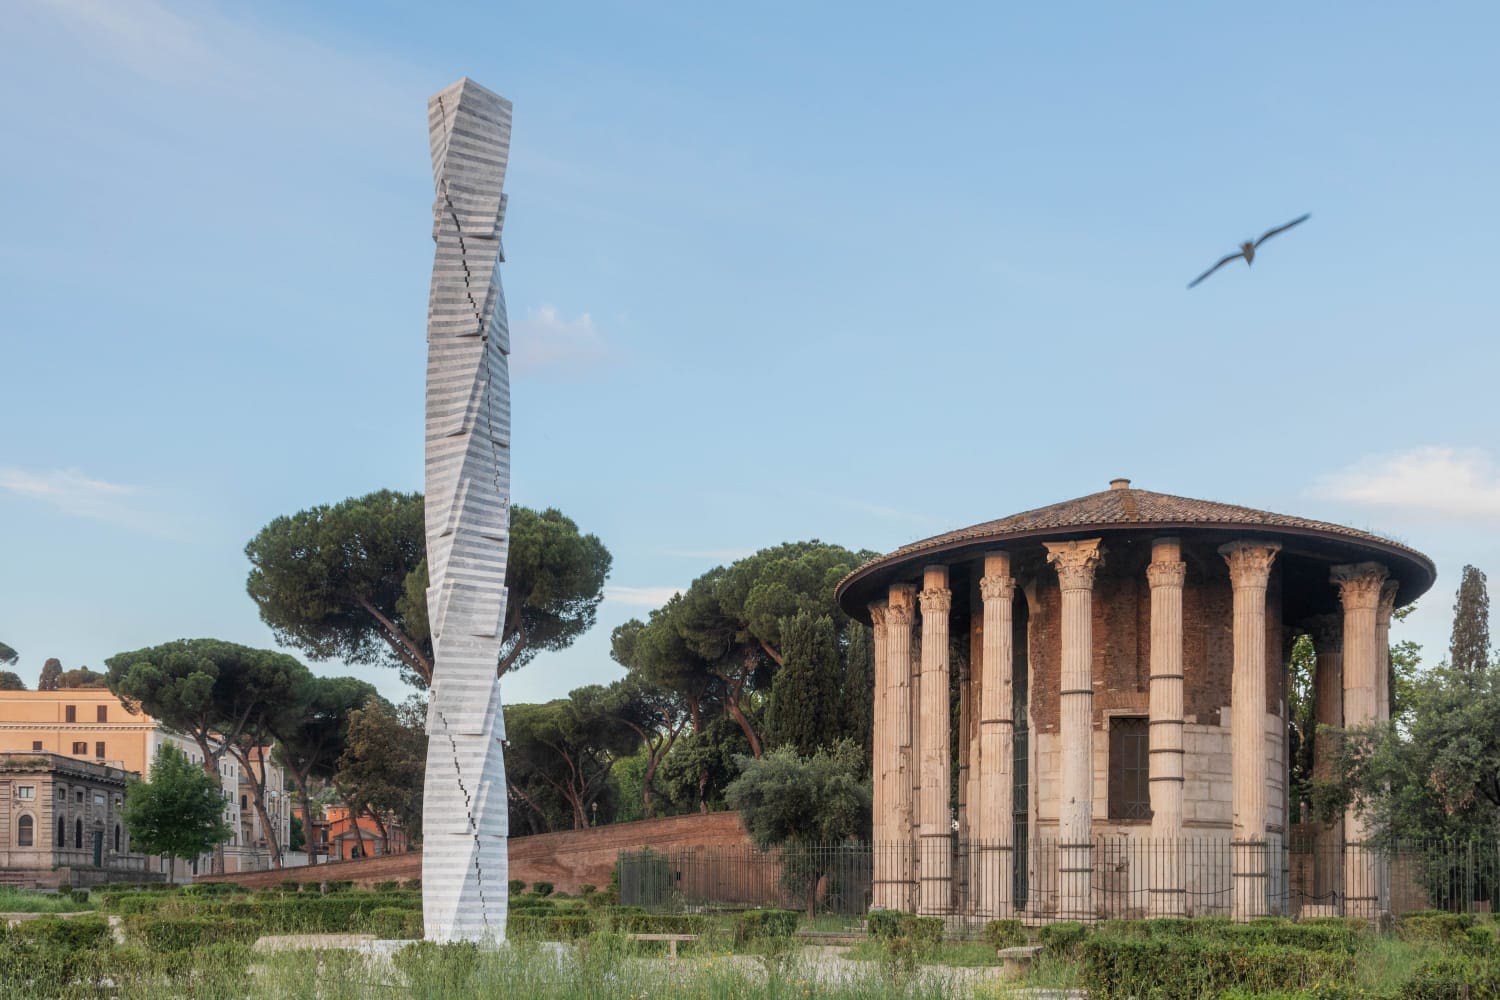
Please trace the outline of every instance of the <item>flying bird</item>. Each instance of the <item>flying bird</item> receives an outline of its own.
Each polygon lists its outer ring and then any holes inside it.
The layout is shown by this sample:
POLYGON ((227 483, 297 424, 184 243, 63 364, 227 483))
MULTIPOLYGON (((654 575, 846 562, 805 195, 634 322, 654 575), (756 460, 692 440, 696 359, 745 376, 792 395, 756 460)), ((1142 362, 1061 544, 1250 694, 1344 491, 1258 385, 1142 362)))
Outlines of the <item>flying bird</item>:
POLYGON ((1241 244, 1239 251, 1225 256, 1206 271, 1193 280, 1187 287, 1191 289, 1226 264, 1235 259, 1243 258, 1248 266, 1252 265, 1258 247, 1272 237, 1294 227, 1310 218, 1310 212, 1278 227, 1269 230, 1253 242, 1248 241, 1241 244))

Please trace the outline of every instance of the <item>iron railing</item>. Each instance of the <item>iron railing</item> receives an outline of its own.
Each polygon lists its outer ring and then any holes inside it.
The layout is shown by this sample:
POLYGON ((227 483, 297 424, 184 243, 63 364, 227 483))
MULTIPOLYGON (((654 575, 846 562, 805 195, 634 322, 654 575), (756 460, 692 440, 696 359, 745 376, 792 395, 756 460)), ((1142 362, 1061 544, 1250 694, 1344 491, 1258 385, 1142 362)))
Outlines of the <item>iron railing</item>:
POLYGON ((618 864, 620 903, 660 911, 718 908, 780 907, 828 914, 861 915, 874 906, 980 919, 1009 915, 1038 919, 1130 918, 1157 915, 1371 915, 1433 909, 1467 912, 1487 910, 1500 890, 1500 842, 1408 842, 1386 848, 1326 841, 1236 843, 1224 836, 1170 839, 1100 835, 1087 844, 1068 844, 1041 838, 1005 845, 959 839, 923 845, 858 843, 786 847, 761 852, 745 846, 622 851, 618 864))

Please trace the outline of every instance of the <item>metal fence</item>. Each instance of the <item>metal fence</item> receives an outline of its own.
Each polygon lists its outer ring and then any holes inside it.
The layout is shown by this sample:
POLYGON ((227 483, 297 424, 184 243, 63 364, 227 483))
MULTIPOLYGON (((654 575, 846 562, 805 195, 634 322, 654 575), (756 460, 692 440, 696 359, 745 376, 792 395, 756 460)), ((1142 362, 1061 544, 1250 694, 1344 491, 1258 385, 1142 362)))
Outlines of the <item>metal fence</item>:
POLYGON ((778 907, 836 915, 862 915, 875 905, 977 919, 1009 914, 1040 920, 1066 918, 1128 918, 1174 913, 1191 916, 1231 915, 1247 905, 1251 912, 1291 916, 1397 914, 1429 909, 1469 912, 1489 910, 1500 886, 1500 842, 1412 842, 1384 848, 1316 840, 1238 844, 1226 838, 1158 839, 1101 835, 1085 846, 1033 838, 1028 844, 995 845, 953 838, 946 852, 928 845, 922 858, 911 844, 851 844, 788 847, 762 852, 744 846, 622 851, 618 864, 620 903, 660 911, 778 907))

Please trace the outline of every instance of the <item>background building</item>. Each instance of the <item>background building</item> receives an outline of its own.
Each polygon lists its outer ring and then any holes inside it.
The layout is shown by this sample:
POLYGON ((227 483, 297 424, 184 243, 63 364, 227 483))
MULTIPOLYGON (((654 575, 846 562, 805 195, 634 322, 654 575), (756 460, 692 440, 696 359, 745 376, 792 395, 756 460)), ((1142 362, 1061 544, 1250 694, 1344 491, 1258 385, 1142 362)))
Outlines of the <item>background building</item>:
MULTIPOLYGON (((161 745, 174 745, 193 763, 203 763, 203 751, 195 740, 169 729, 145 713, 132 714, 119 698, 104 688, 74 688, 49 691, 0 691, 0 752, 10 751, 53 754, 137 774, 149 781, 151 765, 161 745)), ((235 757, 226 753, 220 755, 218 767, 226 822, 234 833, 222 851, 225 872, 257 870, 271 866, 268 833, 254 807, 251 785, 235 757)), ((266 749, 267 809, 273 831, 288 863, 305 862, 305 856, 289 853, 291 808, 283 769, 275 765, 266 749)), ((203 875, 213 870, 213 855, 209 854, 180 863, 179 874, 203 875)), ((163 858, 153 861, 159 872, 166 872, 168 862, 163 858)))

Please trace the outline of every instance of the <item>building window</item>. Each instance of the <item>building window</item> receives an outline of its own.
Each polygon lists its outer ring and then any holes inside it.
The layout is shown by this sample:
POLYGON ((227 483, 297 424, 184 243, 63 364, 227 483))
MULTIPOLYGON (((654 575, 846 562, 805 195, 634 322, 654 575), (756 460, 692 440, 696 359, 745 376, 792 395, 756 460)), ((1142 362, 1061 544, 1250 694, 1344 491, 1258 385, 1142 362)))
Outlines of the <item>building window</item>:
POLYGON ((1148 820, 1151 816, 1149 789, 1149 723, 1145 717, 1115 717, 1110 720, 1109 737, 1109 755, 1108 814, 1110 820, 1148 820))
POLYGON ((43 741, 37 740, 32 742, 32 750, 35 752, 39 752, 43 750, 43 741))
POLYGON ((81 818, 75 821, 75 849, 83 849, 83 824, 81 818))
POLYGON ((16 798, 26 800, 35 800, 35 786, 31 785, 21 785, 16 787, 16 798))
POLYGON ((77 719, 77 707, 74 705, 67 705, 65 708, 65 723, 76 723, 77 719))
POLYGON ((75 790, 75 799, 78 804, 82 804, 84 800, 85 791, 81 788, 80 788, 75 790))
POLYGON ((102 741, 96 741, 95 746, 95 757, 101 759, 106 757, 106 744, 102 741))
POLYGON ((65 819, 59 815, 57 821, 55 847, 62 848, 66 846, 66 828, 65 819))
POLYGON ((114 828, 114 851, 120 854, 122 846, 122 831, 121 826, 117 823, 114 828))
POLYGON ((103 807, 106 803, 106 795, 101 792, 95 792, 93 798, 93 802, 96 807, 103 807))
POLYGON ((100 705, 96 706, 96 721, 102 723, 108 721, 108 705, 100 705))
POLYGON ((88 750, 87 741, 74 741, 72 745, 72 754, 86 757, 88 750))
POLYGON ((56 791, 56 797, 58 801, 65 802, 67 797, 67 791, 65 786, 59 786, 56 791))
POLYGON ((32 847, 34 843, 34 819, 29 815, 22 815, 17 822, 17 838, 16 842, 18 847, 32 847))

